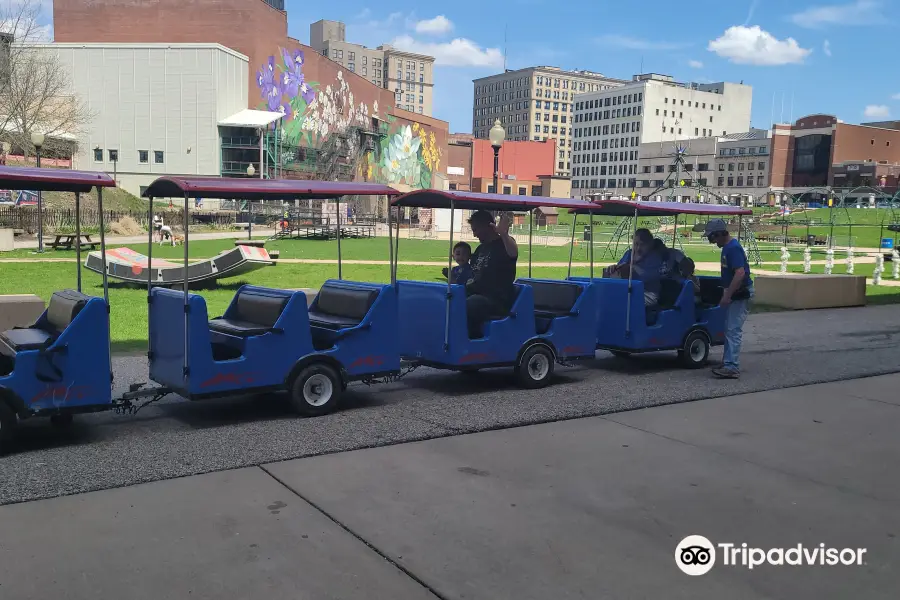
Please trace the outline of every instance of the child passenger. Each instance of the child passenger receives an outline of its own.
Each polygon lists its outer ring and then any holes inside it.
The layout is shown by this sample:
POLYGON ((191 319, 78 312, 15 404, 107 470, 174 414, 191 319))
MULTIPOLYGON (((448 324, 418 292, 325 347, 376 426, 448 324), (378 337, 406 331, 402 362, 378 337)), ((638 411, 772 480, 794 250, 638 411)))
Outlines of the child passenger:
MULTIPOLYGON (((457 264, 450 272, 450 283, 465 285, 469 280, 473 278, 473 272, 469 263, 472 252, 470 244, 463 242, 458 242, 453 249, 453 257, 457 264)), ((447 275, 447 270, 445 267, 442 271, 445 276, 447 275)))

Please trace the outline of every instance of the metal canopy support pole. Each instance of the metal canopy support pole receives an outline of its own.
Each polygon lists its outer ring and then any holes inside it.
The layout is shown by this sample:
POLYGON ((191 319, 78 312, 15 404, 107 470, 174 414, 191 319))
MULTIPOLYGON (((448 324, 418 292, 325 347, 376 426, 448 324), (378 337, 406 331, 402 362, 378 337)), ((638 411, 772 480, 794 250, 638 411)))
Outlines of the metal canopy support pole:
POLYGON ((387 223, 388 227, 390 272, 391 280, 391 285, 396 285, 396 277, 395 260, 393 238, 393 225, 391 213, 390 198, 388 198, 387 223))
POLYGON ((337 218, 336 222, 337 230, 337 237, 338 269, 338 279, 342 280, 342 265, 341 242, 341 211, 340 196, 336 200, 336 210, 337 218))
POLYGON ((248 240, 252 240, 253 211, 252 199, 248 199, 248 240))
MULTIPOLYGON (((103 290, 107 316, 107 341, 108 371, 110 375, 110 385, 112 385, 113 377, 111 348, 110 321, 110 308, 108 290, 108 279, 105 237, 105 226, 103 212, 102 187, 97 186, 101 249, 102 271, 103 290)), ((75 241, 80 248, 80 237, 75 241)), ((80 278, 80 257, 79 259, 79 280, 80 278)), ((76 216, 76 224, 78 221, 78 216, 76 216)))
POLYGON ((150 313, 152 282, 152 256, 154 243, 153 234, 154 229, 153 220, 153 208, 154 198, 149 196, 148 221, 148 251, 147 274, 147 296, 148 318, 148 358, 152 358, 152 324, 150 320, 150 313))
POLYGON ((577 223, 577 218, 578 216, 577 213, 573 215, 573 224, 569 255, 567 275, 567 279, 570 279, 572 275, 572 267, 574 247, 577 223))
MULTIPOLYGON (((98 199, 99 221, 101 246, 102 272, 104 299, 107 305, 107 313, 109 313, 108 275, 105 238, 105 226, 103 208, 102 188, 98 187, 98 199)), ((77 242, 80 247, 80 238, 77 242)))
MULTIPOLYGON (((402 220, 403 209, 398 206, 397 232, 396 237, 394 241, 395 245, 395 249, 394 253, 396 260, 394 267, 394 276, 396 279, 396 274, 398 270, 399 266, 399 242, 402 220)), ((411 227, 411 214, 408 223, 408 232, 411 227)))
MULTIPOLYGON (((632 242, 630 258, 629 273, 628 288, 626 312, 626 337, 630 336, 631 331, 630 327, 631 307, 633 291, 632 283, 633 275, 634 253, 634 246, 632 242)), ((636 208, 635 210, 633 222, 633 232, 632 239, 636 234, 638 218, 638 212, 636 208)))
POLYGON ((189 195, 185 191, 184 198, 184 213, 183 218, 184 238, 183 275, 184 321, 184 344, 183 373, 185 388, 189 390, 189 353, 190 349, 189 338, 189 287, 188 282, 189 232, 189 195))
POLYGON ((535 209, 532 209, 529 213, 529 252, 528 273, 528 277, 531 278, 532 276, 533 242, 533 229, 534 213, 535 209))
POLYGON ((593 230, 594 223, 593 216, 592 213, 589 217, 590 226, 589 224, 589 233, 590 237, 589 254, 590 276, 591 283, 593 283, 594 275, 594 243, 593 236, 594 228, 593 230))
POLYGON ((77 290, 80 294, 82 291, 81 256, 81 238, 80 215, 80 192, 75 192, 75 207, 76 229, 76 249, 77 271, 77 290))
POLYGON ((451 310, 451 299, 452 295, 451 284, 451 276, 453 256, 453 237, 455 222, 454 200, 451 197, 450 206, 451 213, 450 230, 450 249, 448 255, 448 269, 447 286, 446 303, 445 326, 445 336, 444 347, 445 353, 449 348, 450 316, 451 310))

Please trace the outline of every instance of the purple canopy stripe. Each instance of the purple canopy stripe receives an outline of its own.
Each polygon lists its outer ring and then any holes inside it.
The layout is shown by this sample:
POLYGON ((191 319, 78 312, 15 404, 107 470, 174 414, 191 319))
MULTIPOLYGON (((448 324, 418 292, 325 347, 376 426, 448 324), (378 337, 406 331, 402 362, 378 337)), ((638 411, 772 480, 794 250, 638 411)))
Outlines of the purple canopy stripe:
POLYGON ((229 200, 234 199, 254 200, 275 199, 335 199, 346 195, 385 196, 392 197, 401 194, 396 189, 380 184, 307 180, 236 178, 186 177, 159 177, 144 191, 143 196, 149 198, 183 197, 186 193, 191 197, 203 197, 229 200))
POLYGON ((590 206, 570 210, 571 213, 611 216, 626 216, 653 217, 673 216, 680 214, 703 215, 712 217, 719 216, 744 215, 752 215, 752 210, 736 206, 692 203, 640 201, 612 200, 605 200, 592 203, 586 203, 590 206))
POLYGON ((9 167, 1 166, 0 171, 0 189, 40 191, 77 192, 85 193, 89 192, 95 187, 115 187, 115 183, 111 177, 105 173, 97 172, 47 168, 41 169, 30 167, 9 167))
POLYGON ((403 206, 429 208, 451 208, 451 201, 454 209, 526 212, 539 207, 553 207, 573 210, 585 210, 591 208, 591 203, 579 199, 567 198, 557 198, 537 196, 522 196, 472 192, 456 190, 447 191, 428 189, 426 190, 416 190, 399 196, 392 201, 393 206, 403 206))

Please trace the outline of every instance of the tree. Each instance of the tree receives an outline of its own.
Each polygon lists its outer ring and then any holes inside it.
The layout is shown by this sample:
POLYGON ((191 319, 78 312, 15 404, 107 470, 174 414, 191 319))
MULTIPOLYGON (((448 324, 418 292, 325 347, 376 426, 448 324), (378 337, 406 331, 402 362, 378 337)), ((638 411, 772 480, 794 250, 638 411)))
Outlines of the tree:
POLYGON ((70 156, 74 151, 75 141, 89 123, 93 116, 84 102, 74 94, 69 75, 60 62, 57 50, 50 45, 51 27, 40 24, 46 2, 41 0, 0 0, 0 137, 27 155, 34 152, 30 134, 37 132, 46 135, 42 154, 70 156))

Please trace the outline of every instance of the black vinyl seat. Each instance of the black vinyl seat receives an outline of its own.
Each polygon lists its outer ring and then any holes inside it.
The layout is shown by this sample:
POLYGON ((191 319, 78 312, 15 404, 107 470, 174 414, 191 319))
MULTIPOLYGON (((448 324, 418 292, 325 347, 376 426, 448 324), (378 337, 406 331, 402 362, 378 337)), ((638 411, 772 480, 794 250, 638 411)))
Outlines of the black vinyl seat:
POLYGON ((379 295, 379 291, 375 289, 352 288, 337 286, 330 286, 326 284, 320 289, 314 302, 309 311, 309 317, 311 326, 332 330, 346 329, 358 326, 365 317, 379 295))
POLYGON ((209 326, 211 331, 239 337, 250 337, 262 335, 271 332, 287 304, 289 298, 285 296, 279 296, 260 293, 253 290, 247 290, 239 292, 233 309, 224 316, 210 321, 209 326))
POLYGON ((13 353, 31 350, 38 350, 50 346, 71 323, 92 297, 73 290, 62 290, 54 293, 51 297, 45 316, 31 327, 8 330, 0 334, 0 349, 13 353))
POLYGON ((542 318, 549 319, 571 315, 573 307, 582 293, 583 289, 580 285, 563 282, 544 282, 530 281, 526 283, 532 288, 534 301, 535 315, 542 318))

